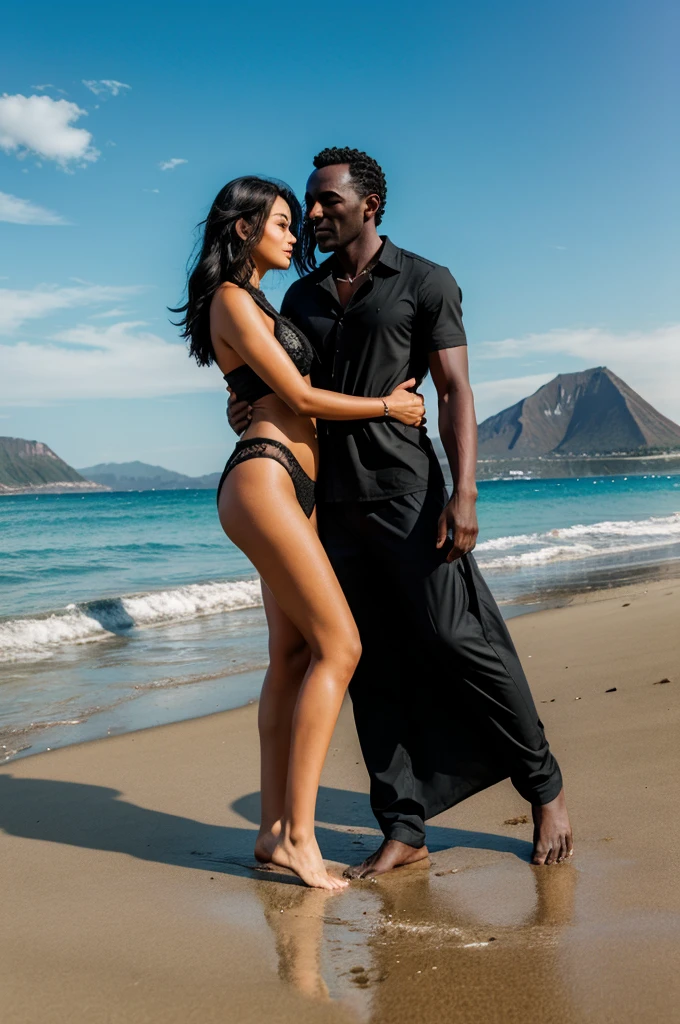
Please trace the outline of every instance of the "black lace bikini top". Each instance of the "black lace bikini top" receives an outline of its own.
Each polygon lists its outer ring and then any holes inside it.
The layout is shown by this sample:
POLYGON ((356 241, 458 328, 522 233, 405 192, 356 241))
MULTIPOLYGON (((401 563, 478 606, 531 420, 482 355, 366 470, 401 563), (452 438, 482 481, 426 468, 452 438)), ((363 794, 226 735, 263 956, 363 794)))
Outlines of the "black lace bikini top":
MULTIPOLYGON (((307 337, 288 320, 280 315, 268 301, 262 291, 251 286, 245 286, 248 292, 259 307, 274 320, 274 335, 302 375, 306 376, 310 371, 314 357, 314 351, 307 337)), ((222 376, 239 399, 251 404, 263 396, 273 393, 273 389, 246 363, 222 376)))

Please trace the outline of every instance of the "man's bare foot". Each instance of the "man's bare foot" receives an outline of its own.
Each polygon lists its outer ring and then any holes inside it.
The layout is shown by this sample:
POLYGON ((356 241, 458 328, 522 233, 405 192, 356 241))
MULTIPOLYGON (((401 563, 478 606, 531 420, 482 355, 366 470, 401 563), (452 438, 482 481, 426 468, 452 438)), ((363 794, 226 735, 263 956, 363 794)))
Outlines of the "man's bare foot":
POLYGON ((532 805, 532 813, 534 825, 534 846, 531 863, 537 865, 561 863, 573 855, 573 837, 566 806, 563 788, 556 798, 544 805, 532 805))
POLYGON ((315 838, 304 840, 294 840, 288 831, 283 830, 271 853, 270 863, 282 867, 288 868, 298 875, 303 882, 310 887, 331 890, 341 890, 347 887, 348 882, 329 874, 324 864, 318 844, 315 838))
POLYGON ((255 843, 254 854, 255 858, 259 863, 264 864, 271 863, 272 855, 274 849, 281 835, 282 823, 281 818, 272 825, 271 829, 260 829, 255 843))
POLYGON ((412 864, 427 859, 429 855, 427 847, 415 848, 396 840, 385 840, 377 851, 361 863, 347 868, 343 873, 343 878, 354 879, 363 879, 388 872, 396 868, 412 864))

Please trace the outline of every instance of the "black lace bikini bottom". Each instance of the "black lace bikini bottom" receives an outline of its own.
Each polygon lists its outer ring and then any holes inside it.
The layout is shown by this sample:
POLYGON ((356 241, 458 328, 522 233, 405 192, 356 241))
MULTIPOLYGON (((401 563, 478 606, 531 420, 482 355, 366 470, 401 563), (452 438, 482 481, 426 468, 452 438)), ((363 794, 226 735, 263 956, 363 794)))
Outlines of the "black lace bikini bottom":
POLYGON ((315 506, 315 482, 309 477, 288 447, 275 439, 259 438, 251 438, 236 443, 235 449, 226 464, 217 488, 217 499, 218 503, 222 486, 228 474, 239 464, 254 458, 270 458, 280 463, 287 470, 293 482, 297 499, 307 518, 311 516, 315 506))

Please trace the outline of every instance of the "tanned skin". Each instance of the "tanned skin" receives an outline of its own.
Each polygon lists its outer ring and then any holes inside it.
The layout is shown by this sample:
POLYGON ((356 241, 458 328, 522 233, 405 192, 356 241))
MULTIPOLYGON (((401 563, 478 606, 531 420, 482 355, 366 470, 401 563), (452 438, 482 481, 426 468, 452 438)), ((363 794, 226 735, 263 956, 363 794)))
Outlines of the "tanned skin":
MULTIPOLYGON (((440 549, 450 535, 453 543, 446 560, 451 562, 474 549, 478 533, 476 506, 477 490, 475 475, 477 452, 477 430, 473 396, 469 378, 466 346, 430 353, 429 366, 438 397, 440 435, 452 473, 453 495, 441 513, 435 545, 440 549)), ((307 181, 306 200, 307 217, 313 226, 318 249, 323 253, 334 252, 346 276, 354 278, 375 256, 382 244, 374 219, 380 204, 379 196, 360 197, 357 193, 347 163, 316 169, 307 181)), ((534 829, 533 863, 538 865, 559 863, 573 854, 573 839, 563 790, 550 804, 532 806, 534 829)), ((377 851, 360 864, 347 869, 343 874, 348 878, 366 878, 421 861, 428 857, 427 847, 416 849, 396 840, 385 840, 377 851)), ((231 396, 229 404, 229 421, 238 434, 248 424, 248 407, 231 396)), ((346 306, 354 292, 363 285, 365 278, 359 278, 353 285, 336 281, 340 300, 346 306)))
MULTIPOLYGON (((344 696, 361 654, 360 639, 351 612, 317 534, 315 516, 308 520, 297 500, 291 477, 280 463, 269 458, 258 458, 236 465, 223 482, 218 507, 221 525, 229 538, 244 552, 260 574, 269 632, 270 664, 264 680, 258 717, 261 746, 261 824, 254 849, 257 861, 291 869, 309 886, 337 892, 349 883, 327 872, 314 833, 315 808, 320 774, 344 696)), ((244 289, 225 281, 213 296, 210 312, 211 339, 217 363, 224 374, 247 363, 273 390, 254 403, 246 437, 270 438, 287 445, 309 477, 315 478, 318 458, 314 417, 338 420, 371 419, 385 414, 383 399, 354 397, 311 387, 274 336, 274 323, 244 289)), ((261 238, 250 254, 254 265, 251 283, 256 287, 270 269, 288 269, 296 240, 290 230, 291 210, 280 196, 274 201, 261 238)), ((410 379, 383 398, 391 417, 418 426, 423 416, 422 397, 409 392, 415 381, 410 379)), ((242 218, 235 227, 243 239, 248 237, 249 225, 242 218)))

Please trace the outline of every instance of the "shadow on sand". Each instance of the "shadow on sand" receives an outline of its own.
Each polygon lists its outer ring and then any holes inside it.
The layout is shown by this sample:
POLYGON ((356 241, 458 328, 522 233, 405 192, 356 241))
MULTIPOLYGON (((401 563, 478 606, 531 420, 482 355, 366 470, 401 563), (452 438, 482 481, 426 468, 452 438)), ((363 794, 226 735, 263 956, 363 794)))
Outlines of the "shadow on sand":
MULTIPOLYGON (((121 792, 111 788, 79 783, 29 778, 17 778, 9 773, 0 773, 0 828, 10 835, 92 849, 122 853, 143 860, 247 876, 254 870, 253 849, 256 828, 215 825, 139 806, 122 799, 121 792)), ((357 792, 320 787, 317 814, 317 834, 323 854, 328 859, 346 864, 360 861, 380 843, 366 795, 357 792)), ((487 833, 433 826, 428 829, 428 847, 434 852, 455 847, 482 849, 510 853, 526 862, 530 860, 531 844, 515 838, 487 833)), ((259 822, 259 792, 252 792, 231 803, 231 809, 253 826, 259 822)), ((276 873, 276 880, 297 881, 292 878, 276 873)), ((262 878, 275 873, 257 873, 262 878)))

